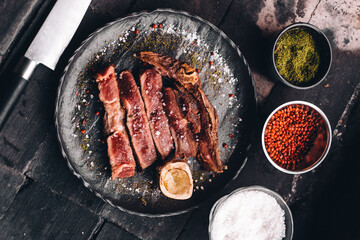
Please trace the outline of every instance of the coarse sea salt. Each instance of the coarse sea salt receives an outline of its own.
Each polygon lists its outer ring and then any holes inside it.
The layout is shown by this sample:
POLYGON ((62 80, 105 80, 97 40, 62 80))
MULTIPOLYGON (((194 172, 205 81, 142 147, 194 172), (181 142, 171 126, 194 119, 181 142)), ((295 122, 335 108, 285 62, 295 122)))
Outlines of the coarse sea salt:
POLYGON ((211 238, 216 240, 224 239, 228 240, 233 239, 250 240, 281 240, 285 235, 285 220, 284 211, 273 197, 266 193, 255 190, 250 190, 248 191, 243 191, 233 194, 221 203, 214 214, 211 226, 211 238))

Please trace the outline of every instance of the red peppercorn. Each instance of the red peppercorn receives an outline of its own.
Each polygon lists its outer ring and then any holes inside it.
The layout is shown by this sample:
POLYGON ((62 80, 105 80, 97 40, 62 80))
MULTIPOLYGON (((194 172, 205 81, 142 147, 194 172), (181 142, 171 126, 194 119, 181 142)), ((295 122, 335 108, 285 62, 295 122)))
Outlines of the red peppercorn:
POLYGON ((210 61, 209 64, 212 65, 213 65, 213 61, 210 61))
POLYGON ((201 70, 200 69, 196 69, 196 72, 199 73, 200 73, 201 70))
POLYGON ((137 28, 135 31, 135 34, 139 34, 139 30, 137 28))
POLYGON ((228 147, 228 144, 224 143, 223 142, 223 147, 226 148, 228 147))
POLYGON ((231 98, 234 97, 234 94, 229 94, 230 99, 231 98))
POLYGON ((156 29, 157 27, 156 23, 155 25, 154 23, 152 26, 153 29, 156 29))
POLYGON ((266 150, 273 161, 283 168, 291 170, 301 169, 304 168, 304 164, 309 164, 304 161, 306 155, 309 151, 314 141, 317 136, 321 118, 319 114, 305 106, 299 105, 293 106, 286 106, 275 113, 270 119, 265 129, 265 134, 264 138, 266 150))
POLYGON ((99 115, 99 112, 96 112, 95 115, 99 115))
POLYGON ((231 138, 234 138, 234 135, 233 134, 229 134, 230 139, 231 138))
POLYGON ((164 26, 161 24, 159 24, 158 27, 161 28, 164 26))
POLYGON ((87 131, 85 130, 81 130, 81 133, 85 133, 87 131))

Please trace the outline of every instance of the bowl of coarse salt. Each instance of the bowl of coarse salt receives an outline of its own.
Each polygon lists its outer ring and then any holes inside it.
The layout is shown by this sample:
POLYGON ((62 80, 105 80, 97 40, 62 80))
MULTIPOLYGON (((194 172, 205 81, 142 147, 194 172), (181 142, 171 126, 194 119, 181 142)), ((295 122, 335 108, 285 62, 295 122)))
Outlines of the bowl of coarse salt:
POLYGON ((280 195, 273 191, 261 186, 253 186, 240 188, 221 198, 214 204, 211 210, 209 218, 209 240, 218 240, 225 239, 230 240, 234 239, 249 240, 291 240, 293 236, 293 220, 291 212, 286 203, 280 195))

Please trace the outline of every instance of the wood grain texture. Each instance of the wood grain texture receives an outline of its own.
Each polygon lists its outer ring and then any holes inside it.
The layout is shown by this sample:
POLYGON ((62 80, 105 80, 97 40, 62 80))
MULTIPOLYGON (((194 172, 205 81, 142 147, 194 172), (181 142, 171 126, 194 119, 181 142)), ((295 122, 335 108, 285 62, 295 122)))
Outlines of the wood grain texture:
POLYGON ((45 185, 53 191, 83 207, 95 213, 100 212, 104 204, 104 202, 93 194, 90 190, 85 187, 77 177, 73 175, 67 165, 66 160, 62 157, 58 142, 55 136, 55 130, 52 126, 49 132, 35 153, 33 158, 30 161, 24 173, 28 177, 45 185))
POLYGON ((0 190, 1 188, 0 195, 0 215, 6 212, 11 203, 20 189, 23 184, 25 183, 26 179, 24 175, 17 171, 2 164, 0 164, 0 190))
POLYGON ((93 228, 98 221, 98 217, 87 210, 77 205, 65 198, 53 192, 48 188, 39 183, 33 182, 18 194, 5 215, 0 220, 0 225, 1 239, 87 239, 91 234, 93 228))
POLYGON ((42 3, 42 0, 33 1, 35 0, 30 0, 8 1, 6 0, 1 2, 0 7, 0 69, 3 62, 11 52, 16 43, 19 39, 21 35, 34 17, 42 3))
POLYGON ((112 222, 116 225, 124 229, 140 239, 148 240, 152 239, 156 240, 169 239, 176 239, 189 217, 190 217, 191 213, 186 213, 181 215, 168 217, 154 218, 145 217, 129 214, 121 211, 113 207, 108 204, 106 204, 101 212, 101 216, 108 220, 112 222))
POLYGON ((13 165, 15 169, 22 171, 26 166, 45 137, 49 129, 54 123, 53 116, 57 84, 57 80, 52 72, 42 65, 40 65, 14 110, 10 116, 2 131, 0 133, 0 155, 7 159, 7 161, 13 165))
POLYGON ((130 9, 132 12, 145 10, 150 11, 160 8, 170 8, 185 11, 195 15, 199 16, 212 23, 218 25, 222 20, 228 10, 232 0, 217 1, 219 0, 192 0, 188 1, 158 0, 153 1, 141 0, 137 0, 134 6, 130 9))
POLYGON ((118 240, 122 239, 131 240, 136 240, 140 239, 138 238, 133 235, 109 222, 105 222, 105 224, 104 224, 96 238, 96 240, 118 240))

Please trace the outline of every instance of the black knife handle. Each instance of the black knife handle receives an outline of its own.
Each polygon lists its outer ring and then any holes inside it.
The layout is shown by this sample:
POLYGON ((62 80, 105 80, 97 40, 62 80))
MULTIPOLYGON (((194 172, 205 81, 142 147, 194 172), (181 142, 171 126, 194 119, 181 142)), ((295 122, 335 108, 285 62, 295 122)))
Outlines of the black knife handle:
POLYGON ((32 61, 27 58, 23 57, 19 62, 14 70, 14 73, 7 79, 1 79, 0 86, 0 130, 2 129, 15 106, 25 89, 29 82, 29 80, 37 65, 38 64, 32 61))
POLYGON ((29 81, 18 75, 13 74, 13 76, 9 79, 1 79, 4 80, 1 85, 0 94, 0 130, 2 129, 12 111, 26 87, 29 81))

